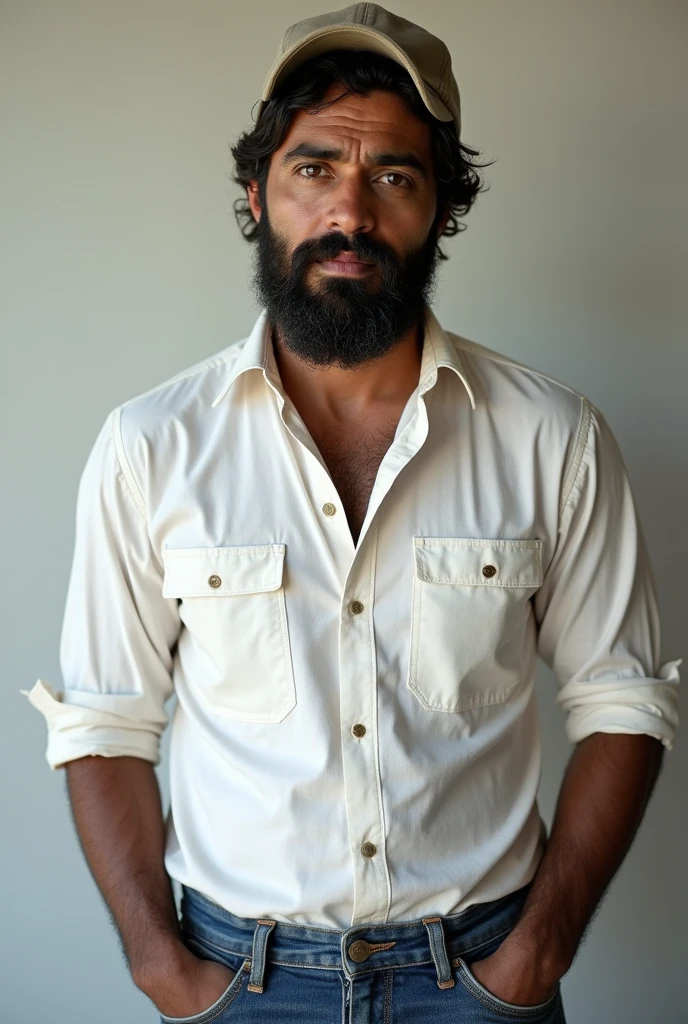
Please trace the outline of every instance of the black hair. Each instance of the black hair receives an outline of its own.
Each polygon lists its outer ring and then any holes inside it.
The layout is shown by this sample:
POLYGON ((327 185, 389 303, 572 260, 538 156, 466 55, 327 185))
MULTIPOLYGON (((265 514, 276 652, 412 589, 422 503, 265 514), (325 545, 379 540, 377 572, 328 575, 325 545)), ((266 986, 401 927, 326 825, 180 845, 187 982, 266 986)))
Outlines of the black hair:
MULTIPOLYGON (((453 236, 467 227, 458 220, 469 211, 480 192, 487 190, 476 169, 490 164, 478 164, 472 159, 480 153, 460 141, 453 121, 440 121, 429 112, 406 69, 390 58, 368 51, 334 50, 303 63, 289 75, 264 107, 254 126, 242 134, 231 150, 235 163, 233 181, 247 190, 250 180, 257 180, 260 202, 264 204, 266 182, 272 153, 283 144, 296 111, 324 106, 320 102, 332 84, 340 83, 345 90, 331 102, 353 93, 366 96, 375 89, 398 94, 412 114, 430 125, 433 164, 437 182, 437 217, 449 207, 450 215, 442 235, 453 236)), ((246 197, 234 201, 235 216, 242 234, 249 242, 256 239, 260 225, 254 218, 246 197)), ((438 245, 440 259, 448 258, 438 245)))

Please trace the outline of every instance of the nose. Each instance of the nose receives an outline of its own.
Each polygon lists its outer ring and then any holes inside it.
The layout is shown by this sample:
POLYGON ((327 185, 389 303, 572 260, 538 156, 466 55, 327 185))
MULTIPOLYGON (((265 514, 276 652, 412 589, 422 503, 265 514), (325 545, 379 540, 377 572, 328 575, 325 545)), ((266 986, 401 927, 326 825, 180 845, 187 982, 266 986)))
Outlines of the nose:
POLYGON ((338 230, 345 234, 350 235, 371 232, 375 226, 375 219, 372 207, 372 198, 368 189, 359 179, 353 178, 340 181, 335 191, 329 194, 330 203, 326 215, 326 223, 328 230, 334 231, 338 230))

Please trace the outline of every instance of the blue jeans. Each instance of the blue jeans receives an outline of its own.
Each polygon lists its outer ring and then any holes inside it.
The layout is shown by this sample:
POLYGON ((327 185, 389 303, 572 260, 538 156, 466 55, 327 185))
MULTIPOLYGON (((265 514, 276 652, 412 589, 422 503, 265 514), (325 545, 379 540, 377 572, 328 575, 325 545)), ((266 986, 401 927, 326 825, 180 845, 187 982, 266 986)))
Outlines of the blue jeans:
POLYGON ((198 957, 219 962, 237 971, 226 990, 213 1005, 199 1014, 182 1018, 160 1017, 160 1021, 190 1024, 253 1024, 429 1024, 508 1024, 519 1020, 539 1024, 565 1024, 560 987, 546 1003, 535 1006, 518 1006, 497 999, 473 977, 469 964, 493 953, 518 921, 530 884, 500 900, 474 905, 460 914, 430 917, 402 922, 361 924, 342 930, 235 916, 194 889, 182 885, 181 926, 184 943, 198 957))

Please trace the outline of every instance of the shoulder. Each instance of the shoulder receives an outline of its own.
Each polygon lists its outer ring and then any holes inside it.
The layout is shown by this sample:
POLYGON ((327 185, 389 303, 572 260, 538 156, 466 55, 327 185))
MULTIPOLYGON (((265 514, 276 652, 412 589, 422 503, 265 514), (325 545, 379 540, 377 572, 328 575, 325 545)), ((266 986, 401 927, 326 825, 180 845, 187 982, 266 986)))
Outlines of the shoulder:
POLYGON ((445 331, 456 350, 474 389, 477 408, 482 407, 499 442, 506 450, 513 450, 514 459, 526 447, 534 452, 543 465, 559 468, 554 474, 560 488, 560 509, 570 495, 593 430, 598 422, 604 422, 602 414, 585 394, 566 383, 506 355, 458 334, 445 331))
POLYGON ((141 419, 180 415, 191 406, 207 398, 212 404, 248 338, 242 338, 208 357, 183 369, 151 388, 124 401, 121 406, 122 413, 131 421, 141 419))
POLYGON ((180 428, 192 428, 195 420, 210 410, 242 349, 248 339, 246 337, 232 343, 225 348, 181 370, 154 386, 127 399, 109 413, 116 430, 119 428, 124 446, 127 450, 142 436, 152 442, 155 438, 167 436, 180 428))
POLYGON ((539 370, 457 333, 446 331, 447 336, 455 347, 461 360, 465 365, 477 394, 494 410, 504 410, 505 415, 514 414, 525 420, 542 421, 550 418, 576 432, 583 420, 589 417, 592 404, 587 396, 572 386, 539 370))
MULTIPOLYGON (((212 406, 248 338, 242 338, 208 357, 188 366, 156 385, 127 399, 109 412, 103 432, 109 433, 122 472, 135 497, 146 492, 146 482, 157 465, 163 468, 180 453, 187 452, 196 444, 200 444, 215 420, 212 406)), ((137 503, 143 505, 146 498, 140 497, 137 503)))

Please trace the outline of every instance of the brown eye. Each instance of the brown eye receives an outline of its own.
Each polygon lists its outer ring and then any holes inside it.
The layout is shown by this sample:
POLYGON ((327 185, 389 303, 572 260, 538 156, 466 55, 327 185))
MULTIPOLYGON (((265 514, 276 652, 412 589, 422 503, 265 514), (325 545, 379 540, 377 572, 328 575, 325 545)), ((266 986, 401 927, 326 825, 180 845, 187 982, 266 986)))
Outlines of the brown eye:
MULTIPOLYGON (((305 165, 298 169, 300 174, 302 170, 303 171, 320 170, 320 165, 305 165)), ((306 175, 300 175, 307 177, 316 177, 319 175, 312 175, 307 173, 306 175)))
POLYGON ((385 174, 381 177, 386 178, 395 178, 398 180, 394 182, 389 183, 395 188, 399 187, 403 187, 409 184, 409 180, 403 175, 397 172, 385 172, 385 174))

